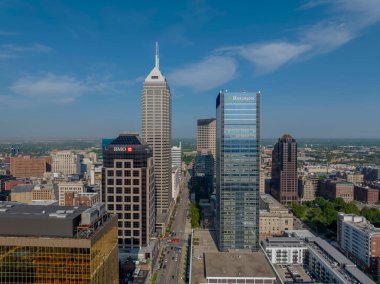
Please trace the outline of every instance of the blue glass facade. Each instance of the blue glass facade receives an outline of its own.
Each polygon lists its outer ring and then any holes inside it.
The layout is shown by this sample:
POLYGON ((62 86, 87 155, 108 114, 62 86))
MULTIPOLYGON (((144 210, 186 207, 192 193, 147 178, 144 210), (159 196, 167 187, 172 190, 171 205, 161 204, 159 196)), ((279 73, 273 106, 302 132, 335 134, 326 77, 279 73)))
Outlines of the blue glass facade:
POLYGON ((259 246, 259 191, 260 131, 260 93, 245 92, 237 93, 220 92, 217 98, 216 105, 217 122, 216 131, 216 170, 217 192, 217 216, 216 221, 219 233, 218 241, 220 250, 225 251, 237 249, 245 249, 258 250, 259 246))

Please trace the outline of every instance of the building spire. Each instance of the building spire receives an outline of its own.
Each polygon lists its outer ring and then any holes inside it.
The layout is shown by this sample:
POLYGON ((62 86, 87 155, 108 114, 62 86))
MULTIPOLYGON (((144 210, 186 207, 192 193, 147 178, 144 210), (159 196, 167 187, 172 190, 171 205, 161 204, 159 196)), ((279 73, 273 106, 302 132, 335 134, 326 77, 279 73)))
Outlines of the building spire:
POLYGON ((155 67, 159 69, 159 49, 158 42, 156 42, 156 47, 155 62, 155 67))

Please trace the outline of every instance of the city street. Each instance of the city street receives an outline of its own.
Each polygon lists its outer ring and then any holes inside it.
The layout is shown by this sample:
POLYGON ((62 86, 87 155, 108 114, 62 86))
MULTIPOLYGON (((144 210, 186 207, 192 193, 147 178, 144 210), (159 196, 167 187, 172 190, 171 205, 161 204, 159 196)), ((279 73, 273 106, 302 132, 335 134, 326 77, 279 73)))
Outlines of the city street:
POLYGON ((158 271, 157 284, 172 284, 183 283, 183 280, 181 279, 183 272, 183 258, 182 254, 186 252, 185 248, 187 244, 188 237, 185 233, 185 229, 186 219, 188 207, 188 196, 187 179, 185 176, 181 185, 182 189, 180 195, 180 200, 177 205, 177 207, 172 225, 172 231, 174 235, 168 237, 162 241, 162 245, 164 249, 165 254, 164 259, 162 266, 158 271), (174 238, 178 238, 179 241, 175 243, 170 242, 174 238), (177 248, 181 246, 181 249, 177 248))

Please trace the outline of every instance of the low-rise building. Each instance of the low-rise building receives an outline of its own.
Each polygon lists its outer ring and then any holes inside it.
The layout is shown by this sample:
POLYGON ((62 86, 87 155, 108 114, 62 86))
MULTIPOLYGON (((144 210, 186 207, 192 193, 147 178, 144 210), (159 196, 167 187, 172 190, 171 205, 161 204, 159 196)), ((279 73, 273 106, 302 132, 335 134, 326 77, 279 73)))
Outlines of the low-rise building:
POLYGON ((367 186, 357 186, 357 184, 354 188, 354 199, 357 201, 370 204, 374 204, 378 202, 379 200, 379 189, 371 188, 367 186))
POLYGON ((370 273, 375 279, 380 279, 380 269, 379 265, 380 257, 380 229, 374 226, 364 217, 352 214, 338 213, 338 219, 337 234, 338 244, 341 250, 345 253, 359 266, 370 273))
POLYGON ((305 243, 297 238, 287 237, 271 237, 262 242, 263 249, 267 254, 272 264, 303 264, 305 260, 304 259, 307 251, 307 247, 305 243))
POLYGON ((343 178, 347 180, 346 181, 351 183, 355 185, 359 185, 363 184, 364 180, 364 175, 362 173, 358 173, 354 172, 356 173, 345 173, 343 174, 343 178))
POLYGON ((65 206, 84 206, 91 207, 96 204, 100 202, 100 197, 99 193, 95 192, 65 192, 65 206))
POLYGON ((58 183, 59 204, 59 205, 64 206, 65 202, 65 193, 68 192, 86 192, 87 184, 85 181, 64 181, 58 183))
POLYGON ((12 188, 11 193, 11 201, 16 202, 28 204, 31 204, 32 202, 33 196, 32 198, 32 193, 34 186, 33 184, 27 184, 23 185, 18 185, 12 188))
POLYGON ((354 200, 354 186, 353 184, 340 179, 329 179, 325 180, 321 181, 320 189, 320 193, 323 198, 330 200, 334 200, 337 198, 341 198, 346 202, 350 202, 354 200))
POLYGON ((293 216, 288 209, 270 195, 268 194, 261 194, 260 197, 259 225, 260 239, 263 239, 269 236, 278 236, 283 235, 286 230, 293 230, 293 216))
POLYGON ((299 177, 298 182, 298 189, 299 197, 301 202, 310 201, 314 201, 317 196, 317 194, 319 190, 319 178, 315 175, 306 175, 308 176, 303 176, 299 177))

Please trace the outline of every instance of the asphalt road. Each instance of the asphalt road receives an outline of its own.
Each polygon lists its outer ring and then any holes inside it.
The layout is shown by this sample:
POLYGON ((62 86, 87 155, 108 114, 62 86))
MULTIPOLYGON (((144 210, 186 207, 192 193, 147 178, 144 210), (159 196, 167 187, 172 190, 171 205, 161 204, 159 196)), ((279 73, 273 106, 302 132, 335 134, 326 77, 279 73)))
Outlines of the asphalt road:
POLYGON ((179 244, 168 243, 172 238, 172 236, 162 241, 162 246, 164 246, 165 255, 164 260, 162 267, 158 271, 157 284, 172 284, 183 283, 182 276, 183 270, 182 253, 185 253, 185 247, 181 251, 176 248, 179 246, 186 245, 187 243, 188 237, 185 233, 185 226, 188 207, 188 196, 189 192, 187 186, 187 178, 183 178, 182 190, 180 196, 180 201, 178 202, 176 211, 172 225, 172 231, 176 233, 175 237, 179 239, 179 244))

